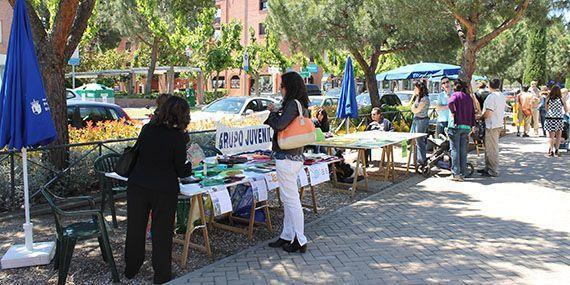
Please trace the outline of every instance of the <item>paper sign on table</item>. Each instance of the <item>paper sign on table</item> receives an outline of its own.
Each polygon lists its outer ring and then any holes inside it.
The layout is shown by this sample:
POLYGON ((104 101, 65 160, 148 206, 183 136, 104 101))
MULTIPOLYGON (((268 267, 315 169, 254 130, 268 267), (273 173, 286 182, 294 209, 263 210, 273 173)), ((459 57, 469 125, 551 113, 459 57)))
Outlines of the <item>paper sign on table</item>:
POLYGON ((298 174, 297 181, 298 186, 299 188, 304 187, 309 185, 309 183, 307 173, 304 167, 303 167, 298 174))
POLYGON ((255 201, 259 202, 268 200, 267 188, 267 185, 264 179, 265 178, 255 178, 255 177, 250 179, 250 183, 252 187, 252 190, 255 201))
POLYGON ((309 170, 310 184, 314 186, 319 184, 330 180, 328 165, 325 163, 318 163, 320 164, 316 164, 309 166, 309 170))
POLYGON ((202 161, 206 158, 202 149, 198 144, 194 143, 192 143, 186 152, 187 157, 187 161, 191 162, 193 167, 198 166, 200 163, 202 161))
POLYGON ((265 180, 267 184, 267 190, 272 190, 280 187, 279 186, 277 175, 276 172, 269 172, 271 173, 266 173, 264 174, 265 180))
POLYGON ((225 213, 232 211, 232 205, 229 193, 225 186, 221 185, 219 186, 212 186, 209 194, 211 198, 215 217, 225 213))

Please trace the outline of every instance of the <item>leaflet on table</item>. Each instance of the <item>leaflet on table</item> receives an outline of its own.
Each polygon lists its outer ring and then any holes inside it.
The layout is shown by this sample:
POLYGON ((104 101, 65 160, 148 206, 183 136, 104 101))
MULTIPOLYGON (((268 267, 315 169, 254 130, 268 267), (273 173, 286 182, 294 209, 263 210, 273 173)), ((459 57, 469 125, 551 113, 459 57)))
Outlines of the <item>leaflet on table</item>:
POLYGON ((267 189, 267 185, 264 178, 262 177, 253 177, 251 178, 250 179, 250 183, 252 187, 252 192, 256 202, 266 201, 268 198, 267 189))
POLYGON ((222 185, 217 186, 213 186, 209 188, 209 194, 211 198, 215 217, 225 213, 232 211, 232 205, 229 193, 226 187, 222 185))
POLYGON ((314 186, 330 180, 330 178, 328 166, 326 163, 318 163, 320 164, 315 164, 308 167, 309 171, 310 184, 314 186))
POLYGON ((309 185, 308 177, 307 174, 306 169, 307 168, 303 167, 298 174, 297 181, 298 186, 299 188, 304 187, 309 185))
POLYGON ((276 172, 272 172, 270 173, 266 173, 264 174, 265 180, 267 184, 267 188, 268 190, 272 190, 280 187, 279 186, 277 175, 276 172))
POLYGON ((189 196, 193 196, 201 193, 205 193, 206 191, 206 189, 202 188, 200 184, 198 183, 191 183, 189 184, 180 184, 180 192, 184 195, 189 196))

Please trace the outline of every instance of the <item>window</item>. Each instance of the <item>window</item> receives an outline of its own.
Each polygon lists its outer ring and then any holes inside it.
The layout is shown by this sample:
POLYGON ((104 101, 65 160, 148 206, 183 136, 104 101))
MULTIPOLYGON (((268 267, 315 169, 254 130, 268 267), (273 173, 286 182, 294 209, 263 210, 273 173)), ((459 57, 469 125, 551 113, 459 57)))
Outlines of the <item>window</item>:
POLYGON ((239 89, 240 87, 240 77, 236 75, 235 75, 231 77, 230 86, 230 88, 235 89, 239 89))
POLYGON ((260 111, 264 111, 267 110, 268 106, 272 103, 273 103, 272 101, 263 99, 258 100, 260 101, 260 111))
POLYGON ((214 87, 221 88, 225 88, 225 77, 223 76, 219 76, 221 77, 213 77, 212 80, 212 86, 214 87))
POLYGON ((125 44, 125 51, 130 52, 132 51, 132 43, 129 41, 128 40, 125 44))
POLYGON ((85 126, 88 121, 92 121, 94 123, 107 120, 112 120, 112 118, 107 112, 105 108, 99 107, 89 106, 85 106, 87 107, 80 107, 79 110, 79 114, 85 126))
POLYGON ((259 111, 259 105, 257 101, 258 100, 253 100, 249 102, 245 109, 247 112, 247 110, 251 110, 255 112, 259 111))
POLYGON ((263 23, 259 23, 259 35, 264 35, 266 34, 265 27, 263 23))
POLYGON ((264 11, 268 10, 268 0, 260 0, 259 3, 260 3, 260 7, 259 9, 264 11))
POLYGON ((216 9, 215 20, 215 24, 220 24, 221 22, 222 11, 221 7, 217 6, 216 9))

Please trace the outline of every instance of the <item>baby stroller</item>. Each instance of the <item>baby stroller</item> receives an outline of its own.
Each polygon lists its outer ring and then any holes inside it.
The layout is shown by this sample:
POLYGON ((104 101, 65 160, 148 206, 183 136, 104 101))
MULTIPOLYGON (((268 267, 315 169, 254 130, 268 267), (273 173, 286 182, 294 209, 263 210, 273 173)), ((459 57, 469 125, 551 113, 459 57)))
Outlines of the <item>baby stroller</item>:
POLYGON ((563 129, 561 139, 562 137, 562 142, 560 145, 560 149, 565 149, 570 152, 569 128, 570 130, 570 115, 566 114, 564 120, 564 127, 563 129))
MULTIPOLYGON (((449 137, 443 134, 439 134, 439 138, 429 137, 428 140, 433 144, 434 148, 433 154, 428 157, 426 164, 422 170, 423 177, 428 177, 432 175, 433 171, 432 169, 435 167, 446 170, 451 170, 451 159, 450 144, 449 137)), ((467 170, 468 172, 467 177, 470 177, 474 172, 474 168, 473 163, 467 162, 467 170)))

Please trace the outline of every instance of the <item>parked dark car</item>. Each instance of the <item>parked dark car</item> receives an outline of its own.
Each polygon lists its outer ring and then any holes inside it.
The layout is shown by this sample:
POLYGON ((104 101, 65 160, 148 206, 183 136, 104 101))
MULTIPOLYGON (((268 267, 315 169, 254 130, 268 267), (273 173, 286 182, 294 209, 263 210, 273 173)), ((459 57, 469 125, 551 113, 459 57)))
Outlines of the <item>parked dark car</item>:
MULTIPOLYGON (((395 94, 391 93, 382 93, 379 100, 380 102, 380 106, 398 106, 402 105, 400 98, 395 94)), ((371 104, 370 96, 368 92, 364 92, 355 97, 357 98, 356 99, 358 107, 361 107, 370 106, 371 104)))
POLYGON ((319 86, 315 84, 306 84, 306 88, 307 90, 308 96, 318 96, 322 95, 322 91, 321 91, 319 86))
POLYGON ((117 121, 124 118, 125 120, 130 121, 130 119, 124 110, 119 106, 115 104, 96 102, 73 100, 69 100, 67 103, 67 112, 68 124, 76 128, 83 128, 87 126, 87 122, 91 121, 95 124, 102 121, 117 121))

